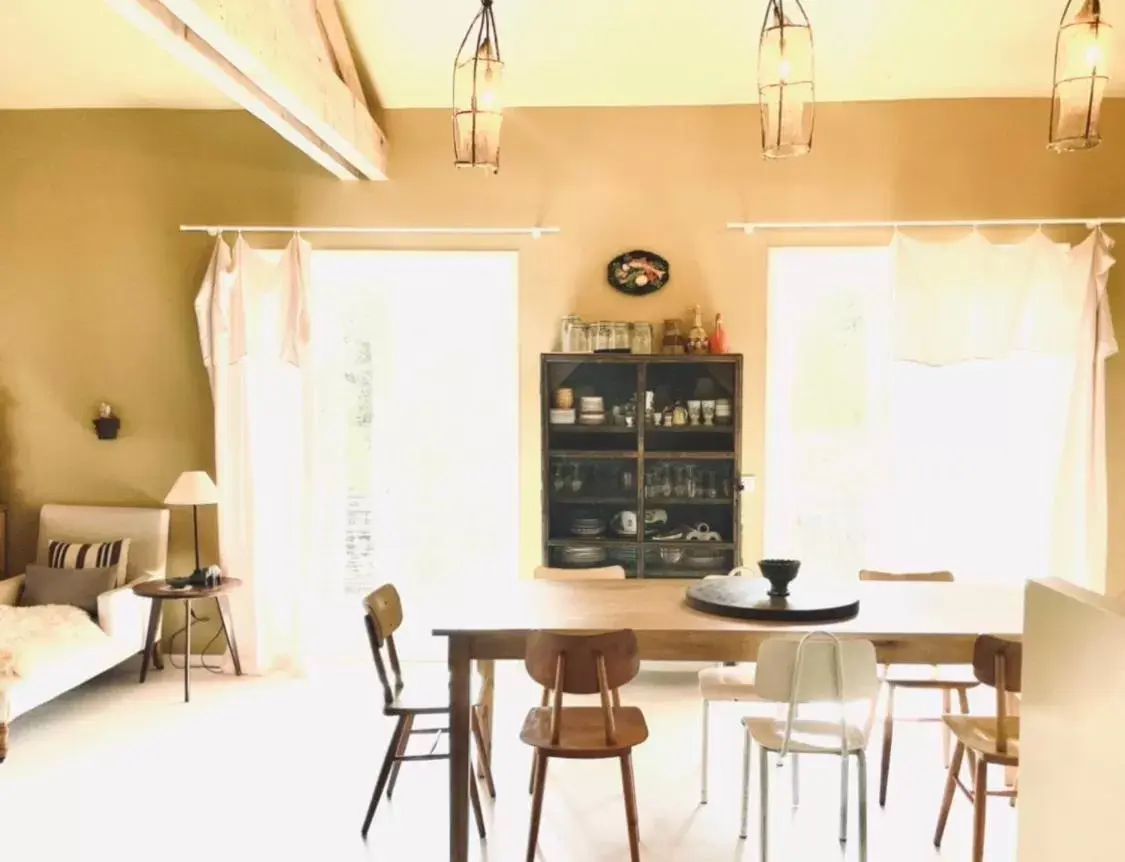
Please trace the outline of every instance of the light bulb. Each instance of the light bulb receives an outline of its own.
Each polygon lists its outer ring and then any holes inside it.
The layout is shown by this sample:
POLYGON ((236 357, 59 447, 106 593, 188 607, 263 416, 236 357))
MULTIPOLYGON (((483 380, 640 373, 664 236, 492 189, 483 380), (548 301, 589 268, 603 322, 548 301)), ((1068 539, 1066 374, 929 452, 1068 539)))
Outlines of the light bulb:
POLYGON ((479 109, 485 111, 492 111, 496 102, 496 93, 491 89, 484 89, 480 95, 479 100, 479 109))
POLYGON ((784 83, 788 82, 792 71, 790 61, 782 55, 778 67, 778 77, 780 82, 784 83))
POLYGON ((1096 37, 1093 37, 1090 43, 1085 50, 1085 61, 1091 72, 1101 64, 1103 56, 1102 47, 1096 37))

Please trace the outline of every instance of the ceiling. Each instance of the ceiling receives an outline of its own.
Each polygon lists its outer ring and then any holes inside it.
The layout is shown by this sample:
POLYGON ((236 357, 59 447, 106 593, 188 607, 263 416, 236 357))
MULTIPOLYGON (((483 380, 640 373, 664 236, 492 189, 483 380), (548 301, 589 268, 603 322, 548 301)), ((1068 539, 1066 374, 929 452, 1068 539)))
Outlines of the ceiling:
POLYGON ((187 68, 121 16, 103 0, 0 0, 0 109, 97 108, 236 108, 235 104, 217 91, 215 87, 187 68))
MULTIPOLYGON (((765 0, 494 0, 505 68, 506 105, 625 105, 746 103, 756 101, 756 49, 765 0)), ((817 98, 826 101, 1045 95, 1050 92, 1054 37, 1065 0, 803 0, 815 31, 817 98)), ((121 18, 102 0, 0 0, 0 108, 134 107, 223 108, 234 105, 121 18)), ((480 0, 340 0, 360 62, 368 71, 384 108, 449 106, 453 57, 480 0)), ((1116 41, 1112 68, 1125 69, 1125 40, 1116 41)), ((1125 94, 1125 76, 1111 89, 1125 94)))

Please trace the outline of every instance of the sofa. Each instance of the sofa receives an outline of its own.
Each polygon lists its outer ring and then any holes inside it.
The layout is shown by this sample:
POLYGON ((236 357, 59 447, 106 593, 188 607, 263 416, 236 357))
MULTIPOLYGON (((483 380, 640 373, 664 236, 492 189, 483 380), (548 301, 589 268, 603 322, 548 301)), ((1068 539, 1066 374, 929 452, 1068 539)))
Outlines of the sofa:
POLYGON ((151 600, 135 595, 131 587, 141 580, 165 578, 168 551, 169 515, 168 509, 145 508, 44 505, 40 513, 36 563, 46 566, 48 541, 103 542, 129 538, 124 585, 98 595, 96 620, 77 610, 61 606, 19 608, 24 576, 0 580, 0 606, 4 606, 7 637, 0 636, 8 663, 0 678, 0 763, 8 754, 8 726, 14 719, 118 665, 144 650, 151 600), (53 629, 46 614, 54 614, 66 625, 53 629))

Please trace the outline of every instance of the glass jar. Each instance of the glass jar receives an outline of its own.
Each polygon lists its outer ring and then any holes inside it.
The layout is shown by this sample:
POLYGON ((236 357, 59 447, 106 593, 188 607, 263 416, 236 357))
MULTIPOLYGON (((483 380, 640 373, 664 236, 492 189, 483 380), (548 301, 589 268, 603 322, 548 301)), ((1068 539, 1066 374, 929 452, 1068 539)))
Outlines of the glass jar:
POLYGON ((685 346, 683 338, 680 332, 679 325, 675 319, 668 319, 664 322, 661 351, 664 354, 683 354, 685 351, 685 346))
POLYGON ((580 322, 572 323, 568 329, 568 341, 564 352, 573 353, 587 353, 591 352, 590 341, 590 328, 587 324, 580 322))
POLYGON ((613 348, 613 339, 612 324, 603 322, 591 324, 592 333, 591 338, 591 347, 594 353, 603 352, 610 352, 613 348))
POLYGON ((571 345, 571 338, 570 331, 573 326, 581 323, 581 318, 577 315, 565 315, 560 322, 559 351, 566 353, 575 352, 571 345))
POLYGON ((620 353, 626 353, 630 352, 631 344, 631 325, 628 323, 612 323, 612 351, 620 353))
POLYGON ((653 334, 651 325, 643 322, 637 322, 632 325, 631 354, 652 354, 653 334))

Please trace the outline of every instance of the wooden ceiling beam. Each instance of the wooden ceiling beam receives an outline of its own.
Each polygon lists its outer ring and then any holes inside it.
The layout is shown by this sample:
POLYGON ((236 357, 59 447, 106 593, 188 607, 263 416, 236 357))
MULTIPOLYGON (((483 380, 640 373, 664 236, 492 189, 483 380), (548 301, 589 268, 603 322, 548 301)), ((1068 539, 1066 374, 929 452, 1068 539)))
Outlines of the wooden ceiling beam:
POLYGON ((387 143, 364 100, 338 76, 323 41, 318 38, 318 10, 307 0, 107 0, 116 9, 178 58, 338 178, 386 180, 387 143))
POLYGON ((366 98, 340 13, 337 0, 314 0, 317 17, 323 29, 327 43, 341 78, 359 102, 367 106, 366 98))

